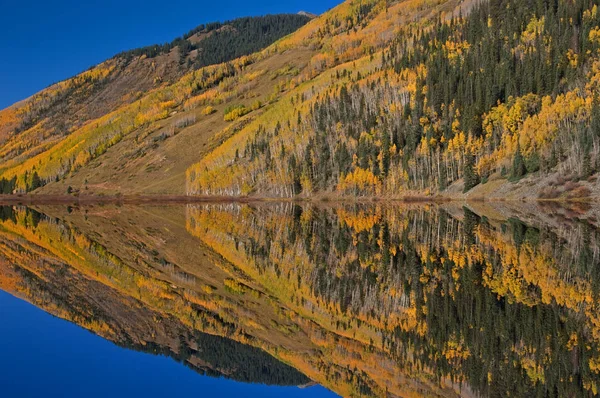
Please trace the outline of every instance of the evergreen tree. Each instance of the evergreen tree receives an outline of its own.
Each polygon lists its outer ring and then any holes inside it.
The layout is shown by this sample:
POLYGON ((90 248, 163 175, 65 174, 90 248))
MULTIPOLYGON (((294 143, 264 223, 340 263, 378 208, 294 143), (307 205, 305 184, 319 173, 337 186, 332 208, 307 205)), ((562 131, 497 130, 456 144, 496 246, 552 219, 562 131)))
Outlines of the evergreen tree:
POLYGON ((32 191, 42 186, 42 182, 37 172, 38 171, 34 171, 31 177, 31 181, 28 188, 28 191, 32 191))
POLYGON ((477 173, 475 169, 475 157, 471 154, 467 154, 465 158, 464 168, 463 172, 464 176, 464 191, 465 193, 469 191, 476 186, 481 182, 480 176, 477 173))
POLYGON ((511 173, 512 178, 516 178, 517 179, 523 177, 527 172, 524 159, 522 155, 519 142, 517 144, 517 148, 513 160, 512 175, 511 173))

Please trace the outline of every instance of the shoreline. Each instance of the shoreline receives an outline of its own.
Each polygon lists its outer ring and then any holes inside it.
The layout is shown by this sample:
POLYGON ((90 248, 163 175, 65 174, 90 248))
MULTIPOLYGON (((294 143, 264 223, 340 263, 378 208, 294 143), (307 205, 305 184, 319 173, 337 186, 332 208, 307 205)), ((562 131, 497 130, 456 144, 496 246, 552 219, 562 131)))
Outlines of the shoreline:
POLYGON ((362 203, 366 204, 389 203, 433 203, 431 204, 470 202, 505 203, 546 203, 567 204, 572 203, 593 205, 600 202, 599 198, 594 197, 573 199, 542 199, 538 198, 522 199, 507 199, 476 197, 471 198, 444 196, 412 196, 408 195, 403 197, 353 197, 341 196, 337 197, 327 196, 300 197, 290 198, 240 196, 198 196, 176 195, 82 195, 78 196, 70 195, 38 195, 18 194, 16 195, 0 195, 0 205, 101 205, 105 204, 128 205, 159 204, 233 203, 317 203, 321 204, 330 203, 362 203))

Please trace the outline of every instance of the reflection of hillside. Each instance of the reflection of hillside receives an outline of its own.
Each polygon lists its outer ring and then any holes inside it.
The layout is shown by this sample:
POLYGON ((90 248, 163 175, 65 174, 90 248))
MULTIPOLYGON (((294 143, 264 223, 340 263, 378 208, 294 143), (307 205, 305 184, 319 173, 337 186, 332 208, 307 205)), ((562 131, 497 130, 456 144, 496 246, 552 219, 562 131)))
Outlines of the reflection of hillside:
POLYGON ((188 207, 92 207, 84 209, 43 208, 43 214, 22 208, 1 208, 0 241, 1 287, 50 312, 81 325, 102 336, 130 348, 169 355, 204 373, 272 384, 306 384, 311 379, 345 396, 422 396, 554 394, 573 397, 597 391, 600 366, 600 320, 598 316, 599 240, 594 209, 556 209, 540 215, 538 207, 512 209, 505 204, 471 204, 470 210, 455 206, 345 206, 208 204, 188 207))
POLYGON ((289 307, 290 311, 320 326, 319 335, 308 335, 314 341, 320 341, 322 351, 337 363, 359 371, 372 391, 386 391, 401 395, 406 389, 400 382, 405 379, 468 385, 475 393, 495 396, 557 393, 561 396, 581 395, 586 390, 595 392, 598 384, 600 323, 598 308, 598 232, 590 223, 573 220, 568 224, 553 225, 552 216, 534 227, 510 216, 512 209, 498 209, 493 219, 482 217, 468 209, 415 207, 340 207, 323 209, 288 205, 274 205, 257 207, 215 205, 188 208, 188 227, 191 232, 289 307), (353 355, 335 356, 340 346, 338 339, 352 348, 353 355), (378 356, 387 358, 385 365, 377 361, 378 356))
MULTIPOLYGON (((28 209, 13 210, 8 207, 0 207, 0 288, 24 299, 48 312, 86 328, 124 347, 173 357, 202 374, 227 377, 238 381, 282 385, 302 385, 311 381, 296 370, 280 362, 260 349, 226 338, 203 333, 187 324, 188 320, 173 313, 165 305, 168 301, 158 296, 165 296, 171 287, 167 283, 152 279, 128 266, 105 247, 86 238, 68 224, 28 209), (154 302, 148 301, 153 292, 158 295, 154 302)), ((234 327, 214 316, 213 323, 220 323, 224 335, 234 333, 234 327)), ((181 280, 191 278, 179 270, 160 262, 181 280)), ((193 310, 188 303, 189 315, 193 310)))

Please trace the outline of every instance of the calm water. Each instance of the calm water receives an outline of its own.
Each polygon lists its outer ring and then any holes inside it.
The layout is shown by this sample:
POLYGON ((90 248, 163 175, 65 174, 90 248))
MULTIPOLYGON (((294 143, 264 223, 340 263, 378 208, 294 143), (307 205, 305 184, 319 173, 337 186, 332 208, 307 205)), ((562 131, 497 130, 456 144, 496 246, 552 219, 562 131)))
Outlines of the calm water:
POLYGON ((0 360, 0 381, 3 397, 99 397, 116 396, 120 397, 151 396, 221 396, 302 397, 308 396, 331 397, 337 396, 319 386, 304 389, 243 383, 221 378, 202 376, 177 362, 162 356, 150 355, 121 348, 75 325, 52 316, 37 308, 4 292, 0 292, 0 360))
POLYGON ((163 396, 167 395, 234 396, 527 396, 593 396, 600 385, 600 234, 598 228, 600 209, 579 207, 563 208, 529 205, 517 208, 506 204, 372 206, 360 205, 208 204, 183 206, 0 207, 0 376, 3 394, 10 396, 163 396))

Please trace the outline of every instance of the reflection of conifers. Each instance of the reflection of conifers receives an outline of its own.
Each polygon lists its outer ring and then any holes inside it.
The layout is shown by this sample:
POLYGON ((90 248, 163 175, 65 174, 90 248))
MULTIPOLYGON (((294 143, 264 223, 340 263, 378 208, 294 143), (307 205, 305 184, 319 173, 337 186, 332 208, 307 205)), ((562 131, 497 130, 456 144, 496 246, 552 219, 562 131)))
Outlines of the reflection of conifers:
POLYGON ((202 374, 215 377, 223 377, 242 382, 272 385, 293 386, 311 385, 310 380, 294 368, 279 361, 262 350, 224 337, 215 336, 197 331, 183 330, 188 335, 180 335, 180 343, 177 350, 151 342, 140 344, 129 342, 121 343, 123 347, 140 351, 169 356, 202 374))
POLYGON ((27 296, 33 303, 121 344, 172 355, 192 367, 228 375, 239 380, 258 379, 279 383, 303 384, 301 375, 289 367, 276 365, 261 349, 343 396, 370 396, 418 394, 450 396, 467 393, 493 396, 547 394, 577 396, 596 391, 599 367, 598 275, 599 233, 590 223, 534 222, 497 216, 483 217, 468 209, 419 205, 404 207, 380 206, 298 206, 287 203, 254 206, 231 204, 188 206, 186 226, 182 209, 131 208, 65 212, 48 209, 57 219, 24 209, 1 209, 0 260, 3 288, 27 296), (234 364, 242 360, 263 364, 272 371, 258 374, 234 364), (212 345, 233 354, 213 358, 212 345))
MULTIPOLYGON (((135 299, 97 281, 88 278, 77 269, 35 242, 23 240, 18 227, 35 234, 42 223, 50 223, 55 227, 61 229, 67 225, 57 220, 50 219, 33 210, 27 209, 15 210, 11 207, 0 207, 0 288, 24 299, 52 314, 77 324, 123 347, 149 353, 169 356, 202 374, 219 377, 223 376, 237 381, 273 385, 305 385, 311 381, 295 369, 279 361, 260 349, 223 337, 211 335, 192 329, 173 316, 161 313, 143 305, 135 299)), ((62 236, 66 240, 76 237, 73 231, 64 228, 62 236)))
POLYGON ((361 207, 326 209, 288 205, 251 207, 214 205, 188 208, 188 229, 289 307, 295 314, 319 325, 310 337, 320 343, 325 357, 338 355, 335 362, 352 368, 374 392, 386 390, 400 394, 398 374, 410 379, 450 382, 466 385, 476 393, 495 396, 537 394, 580 395, 597 389, 600 334, 598 314, 598 272, 592 265, 598 262, 600 235, 589 225, 583 228, 577 225, 559 235, 547 227, 535 228, 515 219, 491 222, 467 209, 453 215, 435 208, 361 207), (587 250, 577 245, 561 245, 562 236, 584 236, 587 250), (394 377, 375 365, 375 357, 391 359, 394 377), (356 362, 351 355, 339 355, 340 344, 362 359, 356 362))

